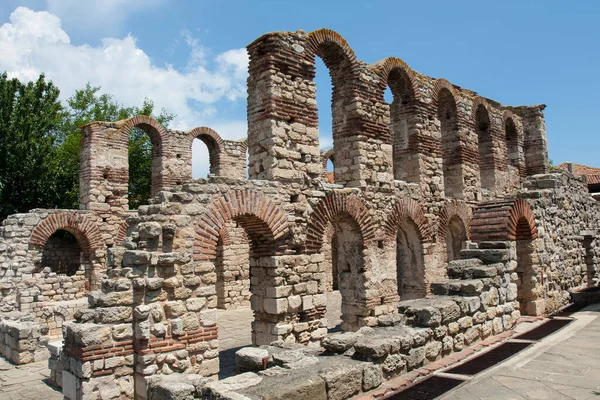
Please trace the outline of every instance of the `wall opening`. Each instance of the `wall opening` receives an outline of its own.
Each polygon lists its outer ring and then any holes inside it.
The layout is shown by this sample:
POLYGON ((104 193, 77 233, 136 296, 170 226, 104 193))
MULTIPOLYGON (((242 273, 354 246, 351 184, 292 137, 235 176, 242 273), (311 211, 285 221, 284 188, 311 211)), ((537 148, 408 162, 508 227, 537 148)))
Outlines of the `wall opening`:
POLYGON ((331 184, 335 183, 335 174, 334 172, 335 168, 334 163, 332 159, 332 157, 329 157, 326 162, 326 163, 327 183, 331 183, 331 184))
POLYGON ((220 152, 219 145, 213 137, 202 133, 192 140, 192 178, 194 179, 203 178, 209 176, 218 176, 220 173, 220 152))
POLYGON ((48 238, 42 250, 40 269, 50 268, 51 271, 60 275, 74 276, 79 271, 84 270, 83 254, 82 249, 76 237, 68 231, 59 229, 48 238))
POLYGON ((495 190, 495 173, 494 150, 494 146, 492 136, 491 134, 489 114, 484 105, 480 104, 477 108, 475 125, 478 138, 478 142, 479 164, 481 184, 482 189, 493 191, 495 190))
POLYGON ((160 146, 157 138, 159 133, 152 134, 147 133, 141 128, 136 126, 131 129, 128 136, 128 163, 129 167, 128 184, 128 201, 130 209, 135 210, 141 205, 147 204, 153 193, 153 185, 157 185, 155 181, 160 173, 161 164, 160 157, 160 146))
POLYGON ((339 240, 335 231, 333 224, 329 224, 326 233, 324 242, 322 248, 322 252, 324 257, 325 273, 325 290, 327 301, 326 311, 327 327, 330 331, 340 330, 342 319, 342 313, 341 308, 342 298, 339 289, 339 275, 338 271, 339 257, 338 246, 339 240))
POLYGON ((515 123, 512 118, 507 118, 505 122, 506 143, 507 153, 507 165, 512 166, 518 166, 519 158, 519 153, 518 134, 515 123))
MULTIPOLYGON (((333 137, 333 118, 332 111, 333 85, 329 70, 322 59, 319 57, 315 57, 315 76, 316 98, 318 109, 319 146, 321 150, 332 149, 334 144, 333 137)), ((333 162, 331 165, 332 168, 330 172, 328 161, 327 170, 327 182, 334 183, 334 177, 333 162)))
POLYGON ((446 244, 447 262, 460 259, 460 251, 465 248, 466 244, 467 236, 466 228, 460 219, 456 215, 449 220, 446 232, 446 244))
POLYGON ((344 136, 347 132, 348 118, 347 106, 352 100, 353 94, 351 90, 354 75, 352 71, 352 63, 345 51, 339 44, 329 41, 324 41, 317 46, 315 54, 315 73, 316 97, 318 107, 319 149, 333 148, 335 158, 335 181, 339 183, 345 180, 350 180, 349 173, 354 157, 346 157, 346 152, 342 149, 348 146, 347 141, 344 136))
POLYGON ((394 179, 410 182, 418 182, 419 178, 418 171, 411 171, 409 168, 410 148, 409 139, 411 124, 411 115, 413 111, 414 95, 412 92, 410 79, 406 71, 400 68, 395 68, 389 73, 388 80, 388 86, 392 95, 393 100, 390 104, 390 120, 392 136, 393 156, 393 167, 394 179))
POLYGON ((460 141, 458 135, 458 123, 457 108, 455 100, 451 92, 446 88, 441 88, 438 94, 438 118, 440 123, 441 133, 442 167, 443 173, 445 196, 455 198, 462 198, 464 184, 462 174, 460 141))
POLYGON ((426 293, 425 283, 423 245, 419 234, 418 227, 411 221, 407 221, 398 228, 396 243, 396 265, 397 271, 398 293, 401 300, 415 299, 425 297, 426 293))

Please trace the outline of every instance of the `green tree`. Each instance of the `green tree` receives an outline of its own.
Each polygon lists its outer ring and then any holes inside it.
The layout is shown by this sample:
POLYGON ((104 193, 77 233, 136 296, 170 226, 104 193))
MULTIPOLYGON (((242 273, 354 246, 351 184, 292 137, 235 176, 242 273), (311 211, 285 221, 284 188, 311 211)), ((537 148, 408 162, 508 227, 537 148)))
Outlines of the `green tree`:
POLYGON ((4 219, 9 214, 26 211, 38 207, 53 207, 60 206, 60 192, 52 177, 52 166, 56 153, 57 133, 60 128, 63 115, 61 105, 58 99, 60 91, 50 82, 46 82, 43 74, 34 82, 23 84, 17 78, 9 79, 5 73, 0 76, 0 219, 4 219))
MULTIPOLYGON (((137 115, 144 115, 151 116, 166 127, 175 117, 162 109, 157 116, 154 112, 154 103, 146 98, 140 107, 126 107, 115 101, 112 95, 106 94, 100 94, 100 87, 93 87, 88 83, 83 89, 77 90, 73 96, 66 101, 66 113, 61 131, 63 132, 56 168, 59 180, 64 184, 65 201, 64 208, 76 208, 79 204, 79 158, 81 135, 81 127, 93 121, 115 121, 125 119, 137 115)), ((134 128, 130 134, 129 141, 129 200, 130 208, 135 209, 141 204, 146 204, 150 197, 151 185, 152 145, 147 134, 140 129, 134 128)))

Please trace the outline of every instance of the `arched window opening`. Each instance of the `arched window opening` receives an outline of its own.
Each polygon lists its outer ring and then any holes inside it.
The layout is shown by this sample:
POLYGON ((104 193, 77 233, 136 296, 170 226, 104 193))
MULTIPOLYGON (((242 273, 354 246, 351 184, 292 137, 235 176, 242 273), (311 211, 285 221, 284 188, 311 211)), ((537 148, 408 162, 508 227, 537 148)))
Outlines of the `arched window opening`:
POLYGON ((333 157, 331 157, 327 159, 326 164, 327 181, 326 182, 331 184, 335 183, 334 171, 335 167, 334 166, 333 157))
POLYGON ((47 240, 42 250, 40 269, 50 268, 50 271, 62 275, 72 276, 78 273, 79 271, 84 272, 83 261, 83 256, 82 249, 76 237, 68 231, 59 229, 47 240))
POLYGON ((405 300, 421 298, 426 295, 424 269, 423 248, 417 226, 411 221, 408 221, 398 229, 396 241, 396 259, 398 290, 398 294, 401 300, 405 300))
POLYGON ((467 238, 466 229, 464 225, 460 219, 456 217, 451 218, 448 224, 446 232, 446 244, 447 260, 448 262, 460 259, 460 251, 465 248, 467 238))
MULTIPOLYGON (((129 208, 133 210, 137 209, 141 205, 148 204, 149 200, 152 196, 152 188, 155 181, 160 173, 161 164, 160 157, 160 146, 158 142, 158 132, 147 133, 142 126, 135 126, 130 130, 128 138, 128 161, 129 165, 128 188, 128 198, 129 208)), ((150 127, 146 130, 154 129, 150 127)))
POLYGON ((217 245, 216 266, 217 282, 216 286, 217 294, 217 308, 222 309, 227 309, 248 308, 250 304, 250 249, 248 237, 244 229, 232 221, 225 225, 221 232, 217 245))
POLYGON ((210 172, 210 156, 209 151, 207 147, 202 141, 195 137, 192 142, 192 178, 194 179, 203 178, 208 176, 210 172))
POLYGON ((534 242, 529 224, 525 217, 521 217, 518 221, 517 226, 517 236, 516 240, 517 256, 517 267, 516 272, 518 277, 517 286, 517 299, 520 304, 520 310, 522 315, 542 315, 544 311, 543 300, 539 296, 540 291, 539 287, 543 285, 543 278, 540 267, 539 257, 535 249, 534 242))
POLYGON ((392 136, 393 154, 393 165, 394 179, 410 182, 419 182, 418 171, 410 171, 408 162, 410 154, 409 143, 410 128, 411 124, 412 102, 414 99, 414 95, 411 90, 411 82, 406 71, 400 68, 395 68, 390 73, 388 77, 388 86, 393 99, 390 105, 390 120, 392 136))
POLYGON ((476 120, 475 122, 478 139, 479 165, 482 188, 492 191, 495 189, 495 173, 494 150, 494 146, 491 134, 489 114, 484 105, 480 104, 477 108, 476 113, 476 120))
POLYGON ((219 145, 213 137, 201 134, 192 140, 192 178, 196 179, 208 176, 218 176, 220 172, 219 170, 220 164, 220 154, 219 145))
MULTIPOLYGON (((332 79, 328 68, 320 57, 315 57, 315 72, 316 98, 318 110, 319 144, 321 150, 329 149, 333 147, 334 143, 333 138, 333 115, 332 111, 333 89, 332 79)), ((330 180, 329 176, 335 171, 327 169, 327 181, 333 184, 333 176, 330 180)))
POLYGON ((451 92, 446 88, 441 88, 438 94, 438 118, 440 123, 441 133, 442 166, 443 172, 445 196, 455 198, 462 198, 464 184, 462 175, 460 146, 460 142, 458 136, 458 123, 457 108, 455 100, 451 92))
POLYGON ((516 126, 512 118, 507 118, 505 122, 506 143, 507 153, 507 165, 518 166, 519 158, 519 152, 518 135, 517 131, 516 126))

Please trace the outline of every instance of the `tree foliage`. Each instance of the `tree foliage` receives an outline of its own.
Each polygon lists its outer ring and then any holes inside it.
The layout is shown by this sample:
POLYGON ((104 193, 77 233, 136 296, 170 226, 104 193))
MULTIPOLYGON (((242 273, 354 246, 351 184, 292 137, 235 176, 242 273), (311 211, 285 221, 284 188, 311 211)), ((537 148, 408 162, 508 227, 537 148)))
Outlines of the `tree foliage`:
MULTIPOLYGON (((137 115, 149 115, 166 126, 175 117, 163 110, 156 116, 153 102, 145 99, 140 107, 126 107, 120 104, 109 94, 101 94, 100 89, 89 84, 79 90, 62 105, 59 100, 59 90, 42 75, 36 82, 22 83, 17 79, 8 79, 4 73, 0 78, 0 220, 13 213, 27 211, 33 208, 79 208, 79 160, 81 136, 81 127, 93 121, 117 121, 137 115)), ((132 129, 129 140, 129 199, 131 209, 148 202, 151 188, 152 145, 147 135, 139 129, 132 129)))
POLYGON ((44 75, 40 76, 37 81, 24 84, 17 79, 9 79, 5 73, 0 76, 0 220, 13 213, 26 211, 38 207, 53 207, 62 205, 61 200, 60 185, 52 179, 52 170, 55 163, 56 150, 62 119, 62 107, 58 99, 60 91, 50 82, 46 82, 44 75))

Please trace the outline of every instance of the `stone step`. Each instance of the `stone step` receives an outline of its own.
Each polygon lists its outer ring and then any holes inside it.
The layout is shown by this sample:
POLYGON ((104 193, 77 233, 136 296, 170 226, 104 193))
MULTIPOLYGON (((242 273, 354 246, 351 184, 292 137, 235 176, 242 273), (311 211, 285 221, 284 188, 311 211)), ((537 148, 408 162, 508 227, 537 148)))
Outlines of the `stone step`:
POLYGON ((507 261, 509 260, 509 249, 483 249, 467 249, 461 250, 460 255, 462 259, 475 258, 480 259, 485 264, 495 263, 507 261))

